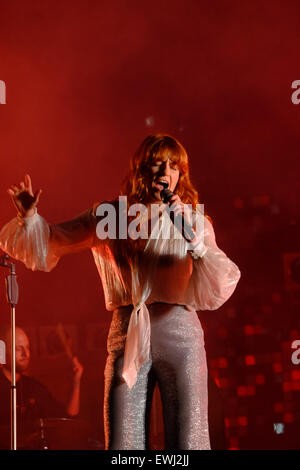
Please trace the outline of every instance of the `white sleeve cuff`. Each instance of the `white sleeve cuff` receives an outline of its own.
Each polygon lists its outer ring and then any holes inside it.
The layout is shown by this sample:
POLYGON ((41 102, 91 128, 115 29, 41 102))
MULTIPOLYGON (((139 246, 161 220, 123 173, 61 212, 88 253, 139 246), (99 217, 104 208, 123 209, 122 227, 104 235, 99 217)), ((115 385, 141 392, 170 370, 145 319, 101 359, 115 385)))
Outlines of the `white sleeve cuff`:
POLYGON ((203 240, 199 240, 199 238, 195 233, 195 236, 193 240, 188 244, 188 252, 193 258, 194 259, 198 259, 203 257, 207 251, 208 247, 205 246, 203 240))
POLYGON ((37 209, 35 206, 34 211, 35 211, 33 215, 28 217, 23 217, 23 216, 19 214, 17 215, 18 221, 20 225, 24 225, 29 226, 33 224, 39 217, 38 212, 37 214, 37 209))
POLYGON ((200 244, 192 250, 188 250, 188 252, 193 259, 198 260, 198 259, 203 258, 206 253, 208 249, 207 245, 206 247, 203 243, 201 244, 200 244))

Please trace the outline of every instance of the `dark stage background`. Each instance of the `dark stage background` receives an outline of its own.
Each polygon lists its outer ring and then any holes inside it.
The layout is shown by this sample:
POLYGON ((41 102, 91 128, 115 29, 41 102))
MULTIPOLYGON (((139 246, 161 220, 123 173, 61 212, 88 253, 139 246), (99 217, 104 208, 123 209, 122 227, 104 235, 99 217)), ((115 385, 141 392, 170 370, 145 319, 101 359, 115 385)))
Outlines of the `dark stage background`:
MULTIPOLYGON (((35 189, 43 188, 38 211, 51 223, 67 220, 99 201, 116 197, 128 166, 129 158, 146 135, 158 132, 169 133, 179 139, 187 149, 190 158, 192 179, 209 214, 213 220, 218 245, 240 268, 242 277, 236 291, 227 303, 217 311, 198 312, 204 327, 210 373, 218 388, 218 393, 211 395, 211 409, 224 408, 225 448, 237 449, 300 448, 300 366, 291 363, 291 341, 300 338, 299 306, 300 286, 289 274, 290 262, 300 256, 299 237, 299 144, 300 105, 292 103, 292 82, 300 78, 299 52, 300 4, 298 0, 246 1, 174 1, 18 0, 0 0, 0 79, 6 83, 6 104, 0 107, 1 178, 0 183, 0 225, 4 226, 16 213, 5 190, 13 183, 19 183, 27 172, 31 175, 35 189)), ((17 309, 18 323, 27 330, 32 342, 33 355, 30 373, 45 383, 59 400, 66 400, 71 380, 70 365, 52 336, 58 322, 65 324, 84 369, 80 419, 91 423, 90 441, 100 448, 103 444, 102 402, 106 339, 112 312, 105 311, 102 287, 90 252, 84 252, 61 260, 51 273, 32 272, 17 263, 20 299, 17 309)), ((159 399, 156 394, 152 432, 153 448, 161 448, 162 434, 159 399)), ((5 298, 5 273, 2 269, 0 289, 1 322, 9 321, 9 310, 5 298)))

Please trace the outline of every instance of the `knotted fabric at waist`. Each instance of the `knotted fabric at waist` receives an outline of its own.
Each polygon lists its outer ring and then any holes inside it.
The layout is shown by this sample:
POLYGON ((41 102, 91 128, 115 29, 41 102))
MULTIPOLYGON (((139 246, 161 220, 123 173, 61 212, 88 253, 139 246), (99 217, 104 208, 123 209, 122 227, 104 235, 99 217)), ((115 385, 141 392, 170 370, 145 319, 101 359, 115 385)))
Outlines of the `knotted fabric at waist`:
POLYGON ((150 342, 151 330, 149 310, 148 307, 150 308, 155 305, 164 307, 168 305, 175 305, 173 304, 168 304, 161 302, 156 302, 148 305, 145 303, 140 303, 136 306, 125 306, 119 308, 126 308, 133 307, 130 317, 127 333, 124 356, 124 361, 122 375, 128 386, 131 389, 136 382, 139 370, 142 365, 149 360, 150 350, 150 342))
POLYGON ((143 363, 149 360, 150 346, 150 322, 149 311, 145 303, 141 303, 133 308, 130 318, 127 333, 125 348, 122 376, 130 389, 133 387, 136 382, 138 372, 143 363))

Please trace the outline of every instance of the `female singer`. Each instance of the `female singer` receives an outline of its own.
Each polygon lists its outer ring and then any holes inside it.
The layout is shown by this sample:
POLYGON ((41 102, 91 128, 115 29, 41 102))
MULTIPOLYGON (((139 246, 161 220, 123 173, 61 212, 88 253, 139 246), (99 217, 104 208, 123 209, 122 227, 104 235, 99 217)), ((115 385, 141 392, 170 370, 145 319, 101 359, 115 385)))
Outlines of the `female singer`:
POLYGON ((240 277, 240 270, 217 245, 211 220, 197 207, 198 195, 190 180, 187 153, 181 144, 171 136, 158 134, 146 138, 131 159, 129 172, 121 191, 122 198, 109 202, 117 219, 115 236, 108 237, 104 230, 103 205, 97 203, 74 219, 58 224, 49 224, 36 212, 41 190, 33 192, 30 176, 26 175, 24 181, 8 190, 18 211, 17 217, 4 226, 0 233, 0 247, 13 258, 21 260, 29 269, 48 271, 53 269, 62 255, 91 248, 104 289, 106 308, 113 313, 107 345, 108 355, 105 370, 105 390, 104 417, 106 449, 129 450, 145 449, 148 445, 149 417, 154 387, 157 380, 162 398, 166 449, 210 449, 207 413, 207 369, 203 333, 196 310, 216 310, 231 296, 240 277), (120 236, 120 221, 133 222, 134 204, 143 204, 144 211, 139 219, 142 236, 120 236), (181 215, 193 226, 193 237, 190 243, 182 237, 172 221, 169 205, 176 216, 181 215), (164 184, 173 194, 168 203, 162 202, 161 196, 164 184), (153 206, 160 207, 154 218, 153 206))

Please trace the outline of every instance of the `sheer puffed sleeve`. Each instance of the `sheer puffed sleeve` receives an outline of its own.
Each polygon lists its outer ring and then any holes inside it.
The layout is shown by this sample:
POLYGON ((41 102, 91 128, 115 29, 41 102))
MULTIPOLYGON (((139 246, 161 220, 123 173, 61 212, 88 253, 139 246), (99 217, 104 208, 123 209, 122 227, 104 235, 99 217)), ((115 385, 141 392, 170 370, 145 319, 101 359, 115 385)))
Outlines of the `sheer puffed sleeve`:
POLYGON ((28 268, 34 270, 49 271, 55 267, 62 255, 77 252, 92 247, 95 239, 96 222, 95 211, 98 204, 95 204, 92 208, 80 214, 80 215, 69 221, 58 224, 48 224, 47 221, 36 212, 33 216, 25 218, 17 216, 5 225, 0 232, 0 248, 10 256, 15 259, 22 261, 28 268))
POLYGON ((208 218, 202 214, 197 214, 197 217, 202 217, 203 221, 199 224, 202 234, 197 233, 198 237, 201 241, 194 251, 189 253, 193 256, 193 269, 189 284, 188 291, 189 305, 198 310, 215 310, 225 303, 233 293, 240 278, 241 274, 239 269, 216 244, 215 235, 212 224, 208 218))

